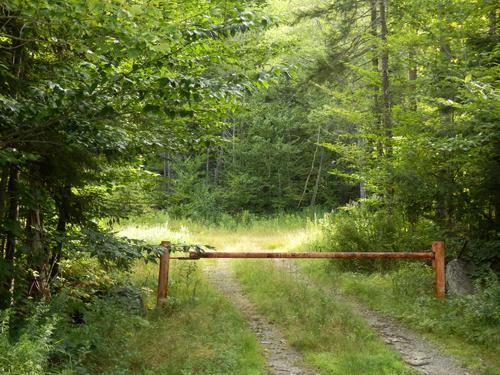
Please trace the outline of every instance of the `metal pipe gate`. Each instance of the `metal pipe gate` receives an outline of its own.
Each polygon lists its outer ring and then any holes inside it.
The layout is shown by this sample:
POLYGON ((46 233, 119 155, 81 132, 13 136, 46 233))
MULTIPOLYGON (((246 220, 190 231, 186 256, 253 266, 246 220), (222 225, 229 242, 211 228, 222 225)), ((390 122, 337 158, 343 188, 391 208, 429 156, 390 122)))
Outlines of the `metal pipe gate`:
POLYGON ((432 260, 432 264, 435 274, 435 288, 436 298, 441 299, 445 298, 445 245, 443 241, 432 241, 432 251, 414 252, 206 252, 202 253, 191 251, 188 257, 170 257, 170 242, 164 240, 160 245, 166 249, 160 256, 157 297, 157 303, 159 304, 168 296, 168 287, 169 265, 171 259, 188 260, 197 260, 203 258, 230 258, 269 259, 273 258, 290 259, 385 259, 408 260, 432 260))

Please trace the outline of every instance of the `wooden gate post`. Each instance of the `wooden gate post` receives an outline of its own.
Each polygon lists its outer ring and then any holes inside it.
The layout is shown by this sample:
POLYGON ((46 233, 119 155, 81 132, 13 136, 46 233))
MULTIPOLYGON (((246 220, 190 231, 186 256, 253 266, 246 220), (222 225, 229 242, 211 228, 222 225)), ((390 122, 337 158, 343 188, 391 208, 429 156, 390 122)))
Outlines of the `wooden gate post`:
POLYGON ((170 249, 170 241, 162 241, 160 245, 165 248, 164 252, 160 255, 159 268, 158 282, 157 297, 157 305, 158 305, 167 298, 168 292, 168 279, 169 271, 170 249))
POLYGON ((435 274, 435 278, 436 298, 441 299, 445 298, 445 245, 444 241, 433 241, 432 246, 432 250, 434 254, 434 258, 433 262, 435 274))

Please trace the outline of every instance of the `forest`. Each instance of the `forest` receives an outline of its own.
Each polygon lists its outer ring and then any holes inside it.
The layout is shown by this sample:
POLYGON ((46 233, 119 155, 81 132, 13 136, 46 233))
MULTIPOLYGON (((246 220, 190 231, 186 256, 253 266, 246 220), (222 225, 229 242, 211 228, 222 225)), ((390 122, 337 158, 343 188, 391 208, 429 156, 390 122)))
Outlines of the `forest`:
POLYGON ((500 374, 500 59, 499 6, 495 0, 35 0, 0 0, 0 374, 22 375, 149 374, 195 375, 268 374, 500 374), (459 264, 465 276, 460 293, 448 288, 444 301, 433 298, 431 262, 357 261, 173 261, 168 298, 156 307, 156 285, 161 241, 170 241, 172 254, 181 255, 187 251, 234 251, 395 252, 428 250, 434 240, 446 241, 446 264, 459 264), (381 332, 369 322, 387 318, 399 333, 409 330, 440 352, 400 348, 396 333, 381 332), (273 359, 269 342, 286 343, 287 358, 273 359), (255 320, 268 324, 255 328, 255 320))

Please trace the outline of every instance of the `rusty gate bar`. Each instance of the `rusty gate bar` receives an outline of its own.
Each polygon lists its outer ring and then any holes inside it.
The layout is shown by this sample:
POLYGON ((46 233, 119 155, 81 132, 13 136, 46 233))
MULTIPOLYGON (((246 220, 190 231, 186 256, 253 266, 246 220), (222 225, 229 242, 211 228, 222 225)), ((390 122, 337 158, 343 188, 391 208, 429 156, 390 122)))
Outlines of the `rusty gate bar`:
POLYGON ((204 258, 226 258, 269 259, 273 258, 302 259, 379 259, 414 260, 432 260, 433 268, 435 272, 435 282, 436 298, 441 299, 445 297, 445 243, 442 241, 432 241, 432 251, 408 252, 190 252, 188 257, 169 257, 170 244, 168 241, 164 241, 160 244, 167 249, 160 257, 160 262, 158 282, 158 304, 167 297, 168 291, 168 281, 169 263, 170 259, 185 260, 196 260, 204 258))
POLYGON ((251 258, 255 259, 266 258, 285 258, 308 259, 340 258, 351 259, 434 259, 434 252, 347 252, 292 252, 294 253, 286 252, 208 252, 202 253, 190 252, 189 258, 194 260, 202 258, 251 258))

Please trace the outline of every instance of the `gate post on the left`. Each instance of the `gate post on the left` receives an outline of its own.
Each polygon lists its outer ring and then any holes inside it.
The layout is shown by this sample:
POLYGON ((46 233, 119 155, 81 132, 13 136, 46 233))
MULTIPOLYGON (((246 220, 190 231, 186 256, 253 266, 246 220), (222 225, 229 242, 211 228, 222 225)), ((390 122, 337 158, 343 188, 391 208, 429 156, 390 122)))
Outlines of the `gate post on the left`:
POLYGON ((168 279, 169 271, 170 249, 170 241, 162 241, 160 245, 165 249, 160 256, 159 267, 158 281, 157 300, 157 305, 160 305, 162 301, 166 300, 168 293, 168 279))

